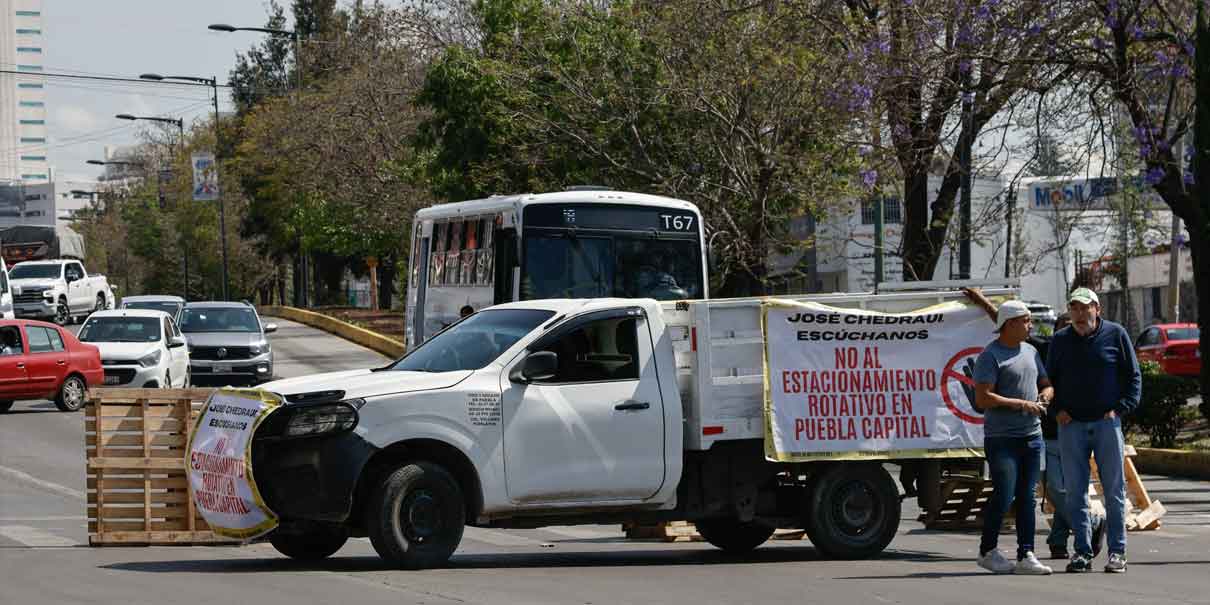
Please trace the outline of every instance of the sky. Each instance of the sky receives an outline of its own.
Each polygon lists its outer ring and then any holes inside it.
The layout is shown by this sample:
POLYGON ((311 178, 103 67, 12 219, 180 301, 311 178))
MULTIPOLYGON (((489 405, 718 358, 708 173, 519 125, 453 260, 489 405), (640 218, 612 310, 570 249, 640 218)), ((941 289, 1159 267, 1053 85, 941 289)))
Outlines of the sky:
MULTIPOLYGON (((260 42, 262 34, 250 32, 222 33, 206 29, 211 22, 250 27, 264 26, 267 19, 267 3, 260 0, 43 0, 44 62, 46 73, 68 73, 136 78, 143 73, 217 78, 224 83, 238 53, 260 42)), ((192 121, 207 118, 213 111, 210 88, 47 78, 48 160, 55 170, 57 180, 93 180, 100 175, 99 167, 85 164, 88 159, 103 159, 104 147, 134 144, 139 131, 154 126, 155 122, 117 120, 114 116, 120 113, 185 119, 187 128, 192 121)), ((232 109, 227 92, 220 88, 220 112, 232 109)))

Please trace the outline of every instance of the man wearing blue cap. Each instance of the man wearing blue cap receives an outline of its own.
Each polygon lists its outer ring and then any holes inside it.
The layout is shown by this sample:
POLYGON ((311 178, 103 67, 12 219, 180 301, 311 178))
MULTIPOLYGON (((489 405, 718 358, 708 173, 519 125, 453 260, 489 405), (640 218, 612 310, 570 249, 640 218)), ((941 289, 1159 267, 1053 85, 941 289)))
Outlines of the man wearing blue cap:
POLYGON ((1093 556, 1088 490, 1091 472, 1089 458, 1095 455, 1106 506, 1106 528, 1109 556, 1104 571, 1111 573, 1126 572, 1126 501, 1124 471, 1124 440, 1121 428, 1121 417, 1134 411, 1138 406, 1141 394, 1141 373, 1130 338, 1120 325, 1100 317, 1100 308, 1098 296, 1088 288, 1077 288, 1069 297, 1070 326, 1056 333, 1052 341, 1047 362, 1047 370, 1055 389, 1054 409, 1059 427, 1059 439, 1067 497, 1066 510, 1073 529, 1075 552, 1065 570, 1077 573, 1091 571, 1093 556))

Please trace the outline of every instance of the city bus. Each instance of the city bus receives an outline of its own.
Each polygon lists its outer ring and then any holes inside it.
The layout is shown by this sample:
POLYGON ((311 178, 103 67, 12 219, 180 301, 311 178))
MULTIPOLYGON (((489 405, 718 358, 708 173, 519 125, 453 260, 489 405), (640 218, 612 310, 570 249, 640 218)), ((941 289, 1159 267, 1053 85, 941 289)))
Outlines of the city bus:
POLYGON ((621 297, 666 300, 707 299, 707 262, 701 214, 697 206, 685 201, 653 195, 588 188, 575 188, 562 192, 505 196, 437 205, 417 211, 413 225, 410 270, 406 302, 406 345, 410 349, 459 319, 463 309, 474 312, 496 304, 531 299, 621 297))

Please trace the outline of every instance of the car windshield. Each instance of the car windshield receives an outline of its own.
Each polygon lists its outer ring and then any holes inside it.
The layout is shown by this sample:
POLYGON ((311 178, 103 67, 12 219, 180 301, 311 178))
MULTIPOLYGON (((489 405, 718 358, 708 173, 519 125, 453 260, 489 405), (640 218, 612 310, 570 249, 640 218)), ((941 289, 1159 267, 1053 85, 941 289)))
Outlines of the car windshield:
POLYGON ((435 336, 386 369, 402 371, 443 372, 480 369, 495 359, 540 324, 555 314, 551 311, 520 309, 489 309, 470 316, 435 336))
POLYGON ((162 339, 161 321, 157 318, 149 317, 95 317, 88 320, 81 329, 78 335, 79 340, 85 342, 156 342, 162 339))
POLYGON ((176 317, 183 305, 182 303, 167 301, 132 301, 130 302, 123 302, 122 308, 133 309, 142 309, 163 311, 171 316, 176 317))
POLYGON ((60 277, 62 265, 52 264, 18 264, 10 270, 10 279, 55 279, 60 277))
POLYGON ((1199 340, 1200 336, 1200 329, 1197 327, 1190 327, 1186 328, 1169 328, 1167 331, 1167 336, 1169 341, 1178 340, 1199 340))
POLYGON ((181 330, 186 333, 209 332, 235 332, 254 333, 260 331, 260 326, 256 314, 252 309, 244 307, 201 307, 201 308, 185 308, 180 324, 181 330))

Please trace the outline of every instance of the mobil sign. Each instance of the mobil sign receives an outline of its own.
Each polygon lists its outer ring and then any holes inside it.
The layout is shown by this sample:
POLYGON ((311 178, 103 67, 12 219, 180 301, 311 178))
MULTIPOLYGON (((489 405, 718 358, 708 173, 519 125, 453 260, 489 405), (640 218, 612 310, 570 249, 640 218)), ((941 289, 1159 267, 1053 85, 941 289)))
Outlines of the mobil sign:
POLYGON ((1034 210, 1073 210, 1102 209, 1106 207, 1106 197, 1118 191, 1117 179, 1107 178, 1042 181, 1033 182, 1030 186, 1030 208, 1034 210))

